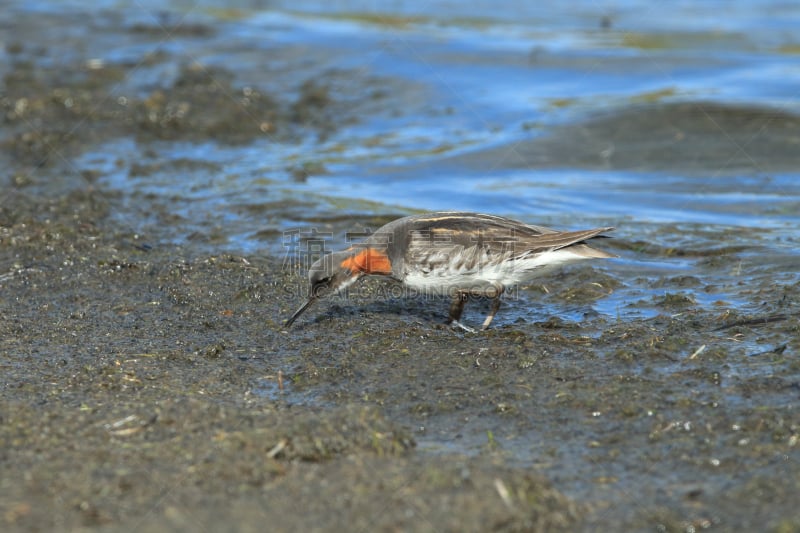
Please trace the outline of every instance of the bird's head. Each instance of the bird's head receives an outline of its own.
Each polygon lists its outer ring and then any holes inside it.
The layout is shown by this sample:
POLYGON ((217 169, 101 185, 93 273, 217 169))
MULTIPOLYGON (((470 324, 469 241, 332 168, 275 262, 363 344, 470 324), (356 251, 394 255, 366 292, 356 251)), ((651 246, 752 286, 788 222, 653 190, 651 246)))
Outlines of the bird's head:
POLYGON ((345 251, 332 253, 325 256, 313 263, 309 270, 309 290, 307 300, 284 324, 287 328, 308 308, 319 299, 342 291, 354 283, 364 275, 375 273, 389 273, 376 270, 378 264, 371 260, 377 252, 371 249, 351 249, 345 251))

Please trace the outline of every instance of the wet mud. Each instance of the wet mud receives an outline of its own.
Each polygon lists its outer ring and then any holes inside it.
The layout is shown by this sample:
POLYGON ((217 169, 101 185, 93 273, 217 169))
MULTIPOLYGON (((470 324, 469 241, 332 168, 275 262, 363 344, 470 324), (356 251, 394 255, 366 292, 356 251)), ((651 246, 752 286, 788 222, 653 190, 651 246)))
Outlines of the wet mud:
MULTIPOLYGON (((704 282, 677 276, 654 281, 667 289, 662 299, 641 304, 659 309, 651 319, 617 320, 588 312, 579 323, 544 314, 537 321, 504 322, 480 335, 460 334, 440 324, 447 302, 422 299, 386 298, 382 283, 369 281, 359 295, 315 307, 288 333, 280 325, 296 306, 298 279, 272 258, 200 255, 121 232, 105 218, 114 201, 95 191, 50 201, 13 196, 14 221, 4 220, 2 231, 2 387, 3 519, 6 530, 97 528, 105 529, 188 530, 198 526, 256 530, 267 520, 278 529, 552 530, 613 525, 637 529, 741 526, 780 530, 796 522, 798 403, 798 285, 750 287, 752 312, 732 311, 723 303, 701 307, 686 290, 704 282)), ((505 309, 549 303, 558 306, 585 305, 626 280, 587 265, 543 281, 548 293, 534 287, 505 303, 505 309)), ((479 301, 467 307, 467 318, 477 322, 484 311, 479 301)), ((628 244, 615 239, 608 248, 621 253, 628 244)))
MULTIPOLYGON (((696 225, 643 227, 602 243, 622 260, 573 266, 518 291, 505 301, 491 330, 478 334, 460 333, 442 325, 448 303, 439 299, 405 298, 372 279, 346 297, 319 303, 288 332, 281 325, 302 300, 305 281, 276 254, 214 254, 214 235, 200 235, 176 246, 172 234, 184 224, 160 198, 132 209, 119 192, 108 191, 68 162, 101 138, 132 137, 142 143, 203 141, 243 143, 266 132, 320 135, 359 116, 355 109, 323 90, 326 78, 301 83, 295 96, 251 92, 223 72, 183 68, 173 83, 120 102, 106 96, 128 66, 79 69, 84 60, 47 70, 19 35, 7 52, 20 60, 5 68, 0 104, 3 116, 0 156, 6 167, 0 205, 0 522, 4 531, 83 530, 381 531, 738 530, 795 531, 800 523, 796 502, 800 481, 800 322, 800 283, 796 275, 796 236, 765 241, 727 229, 696 225), (121 222, 119 212, 156 217, 145 233, 121 222), (600 313, 596 309, 624 289, 633 296, 600 313), (673 261, 693 264, 692 274, 660 267, 673 261), (219 90, 236 97, 229 105, 208 95, 219 90), (259 120, 239 120, 242 108, 259 120)), ((465 322, 480 323, 487 303, 470 302, 465 322)), ((281 204, 254 206, 254 216, 282 217, 281 204)), ((130 39, 150 39, 146 26, 126 28, 130 39)), ((351 220, 319 219, 331 229, 345 229, 351 220)), ((189 26, 193 36, 213 35, 212 28, 189 26)), ((164 162, 191 171, 194 161, 164 162)), ((134 177, 148 174, 142 163, 129 171, 134 177)), ((718 119, 743 120, 720 109, 718 119)), ((43 29, 28 19, 17 27, 43 29)), ((791 149, 780 135, 775 149, 791 149)))
POLYGON ((508 167, 545 168, 556 166, 572 168, 632 170, 650 172, 664 172, 693 176, 724 176, 770 172, 792 172, 798 167, 797 148, 800 141, 800 117, 786 109, 744 104, 689 101, 690 102, 642 103, 595 113, 583 120, 550 128, 545 134, 533 139, 456 157, 454 161, 482 169, 500 157, 508 167))

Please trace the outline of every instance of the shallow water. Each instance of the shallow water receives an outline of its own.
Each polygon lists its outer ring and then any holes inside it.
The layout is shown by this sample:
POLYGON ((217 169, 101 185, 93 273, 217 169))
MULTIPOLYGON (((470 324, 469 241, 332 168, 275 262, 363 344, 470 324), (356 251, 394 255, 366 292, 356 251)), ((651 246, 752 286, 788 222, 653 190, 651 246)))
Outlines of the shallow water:
MULTIPOLYGON (((654 5, 642 2, 582 3, 565 8, 511 2, 456 8, 448 2, 426 2, 422 8, 402 3, 383 13, 357 2, 337 3, 336 8, 312 2, 273 3, 268 11, 246 1, 220 11, 212 4, 175 3, 175 13, 157 18, 156 4, 122 2, 123 24, 146 24, 154 32, 197 22, 214 27, 209 37, 164 34, 161 46, 174 48, 175 61, 226 67, 235 73, 238 84, 292 95, 302 78, 319 76, 331 99, 347 100, 355 118, 317 139, 287 143, 267 136, 241 147, 217 143, 149 147, 157 160, 187 158, 209 165, 209 172, 155 172, 143 179, 130 179, 124 163, 115 173, 108 162, 129 160, 142 149, 132 140, 116 141, 85 154, 78 167, 102 170, 101 183, 131 194, 152 193, 175 201, 188 226, 214 224, 229 249, 253 251, 278 244, 255 237, 267 225, 278 231, 344 210, 354 215, 445 209, 487 211, 560 226, 614 223, 625 236, 641 222, 750 226, 789 231, 798 224, 798 130, 773 132, 774 114, 796 111, 798 63, 792 23, 800 18, 800 8, 781 2, 738 2, 719 18, 719 3, 654 5), (634 128, 643 134, 662 127, 643 116, 624 120, 628 109, 693 102, 696 140, 721 146, 695 162, 668 160, 656 148, 629 169, 624 153, 631 145, 623 130, 634 128), (720 103, 761 112, 747 140, 740 139, 732 124, 712 119, 705 108, 720 103), (244 209, 249 204, 302 201, 304 217, 280 216, 275 227, 244 209), (590 139, 579 139, 597 159, 593 163, 569 161, 576 130, 599 112, 610 116, 605 127, 593 129, 590 139), (755 140, 787 136, 790 149, 778 154, 749 153, 755 140), (491 149, 478 170, 470 159, 458 156, 491 149), (365 84, 382 93, 380 103, 369 104, 369 93, 357 94, 365 84), (281 72, 267 56, 303 65, 281 72), (311 169, 300 180, 289 171, 298 167, 311 169), (731 168, 732 161, 743 157, 750 168, 731 168)), ((120 95, 170 81, 176 70, 168 63, 140 67, 115 89, 120 95)), ((139 53, 143 45, 122 43, 101 55, 108 62, 139 53)), ((686 133, 677 125, 673 132, 678 143, 686 133)))

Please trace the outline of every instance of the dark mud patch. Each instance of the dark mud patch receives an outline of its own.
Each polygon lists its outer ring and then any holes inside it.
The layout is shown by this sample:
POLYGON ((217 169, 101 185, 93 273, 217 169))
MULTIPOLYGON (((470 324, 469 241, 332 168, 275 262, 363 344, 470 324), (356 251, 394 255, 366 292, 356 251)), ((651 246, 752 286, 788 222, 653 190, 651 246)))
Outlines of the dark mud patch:
MULTIPOLYGON (((0 103, 0 149, 29 179, 38 167, 65 165, 71 171, 69 160, 89 148, 116 138, 131 137, 142 143, 164 140, 194 142, 212 140, 220 144, 239 145, 262 139, 272 144, 295 143, 304 138, 326 138, 341 127, 359 122, 366 115, 379 116, 392 111, 383 107, 387 94, 382 86, 391 83, 350 69, 331 69, 302 78, 300 73, 284 76, 297 82, 287 87, 283 81, 281 91, 243 82, 227 67, 198 61, 193 54, 173 53, 168 45, 182 39, 193 39, 192 47, 211 46, 215 33, 210 26, 163 12, 163 24, 129 26, 121 13, 102 11, 87 16, 90 20, 76 20, 74 14, 35 13, 18 8, 0 23, 6 32, 8 62, 1 68, 0 103), (70 27, 102 26, 90 45, 70 32, 70 27), (112 60, 101 53, 106 39, 114 40, 112 60), (87 57, 87 47, 99 55, 87 57)), ((293 52, 277 46, 264 52, 263 69, 294 59, 293 52)))
POLYGON ((658 171, 684 175, 738 175, 750 173, 793 172, 797 169, 797 151, 800 144, 800 117, 781 109, 701 102, 687 102, 636 106, 592 116, 575 123, 549 128, 545 135, 537 138, 454 158, 459 163, 474 168, 495 167, 498 160, 510 168, 548 168, 556 166, 570 168, 634 170, 649 172, 658 171))
MULTIPOLYGON (((5 133, 2 145, 18 161, 34 167, 63 162, 63 158, 77 154, 89 143, 96 143, 135 133, 140 141, 167 140, 196 141, 212 138, 219 143, 245 143, 261 137, 273 142, 295 141, 309 130, 323 136, 339 125, 331 120, 310 120, 309 115, 325 117, 326 107, 336 105, 333 97, 327 96, 325 80, 315 81, 316 98, 309 98, 305 84, 297 101, 280 102, 257 88, 234 85, 233 75, 225 69, 193 63, 184 65, 169 85, 152 89, 139 96, 122 91, 114 85, 131 73, 121 65, 107 65, 91 68, 81 65, 66 66, 44 71, 34 64, 22 63, 6 74, 0 104, 4 119, 5 133)), ((337 106, 336 111, 343 114, 342 106, 337 106)))

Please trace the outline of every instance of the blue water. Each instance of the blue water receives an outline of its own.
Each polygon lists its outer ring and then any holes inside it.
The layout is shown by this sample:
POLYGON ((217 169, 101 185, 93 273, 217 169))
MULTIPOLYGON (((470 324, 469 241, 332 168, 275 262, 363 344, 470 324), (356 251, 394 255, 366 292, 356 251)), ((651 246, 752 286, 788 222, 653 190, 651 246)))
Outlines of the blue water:
MULTIPOLYGON (((313 201, 321 197, 361 199, 406 209, 468 209, 568 221, 578 212, 580 218, 717 223, 776 227, 798 221, 793 210, 800 197, 796 174, 726 176, 726 181, 688 176, 563 168, 557 161, 531 171, 505 168, 500 159, 491 172, 475 173, 455 165, 439 166, 442 158, 545 134, 550 125, 576 120, 595 111, 624 108, 642 97, 660 101, 707 101, 769 106, 796 111, 800 63, 791 46, 800 43, 800 5, 781 2, 681 2, 659 5, 647 2, 584 2, 529 5, 523 2, 453 4, 449 2, 393 3, 384 11, 376 11, 372 2, 276 2, 271 10, 258 10, 240 2, 235 22, 220 22, 222 30, 212 41, 181 49, 195 61, 232 67, 243 78, 286 92, 292 80, 259 79, 265 60, 251 50, 268 53, 270 47, 299 48, 311 75, 316 70, 345 69, 356 79, 366 75, 389 79, 390 103, 404 110, 399 116, 366 110, 359 123, 342 128, 327 141, 284 146, 266 140, 248 148, 202 147, 194 155, 221 164, 227 177, 208 182, 202 176, 189 188, 215 197, 223 192, 233 204, 240 194, 251 200, 259 180, 275 180, 281 193, 313 201), (287 179, 283 167, 298 162, 322 163, 329 173, 299 184, 287 179), (602 17, 609 17, 610 28, 601 28, 602 17), (361 22, 368 13, 373 20, 387 24, 361 22)), ((169 177, 155 185, 166 193, 186 191, 185 175, 171 192, 169 177)), ((217 12, 200 4, 185 14, 206 20, 217 12)), ((248 248, 247 234, 231 235, 233 245, 248 248)))

